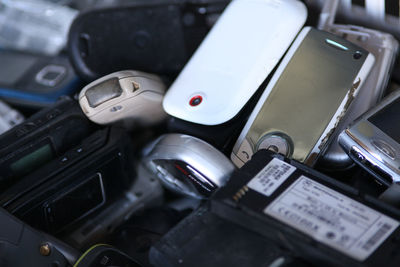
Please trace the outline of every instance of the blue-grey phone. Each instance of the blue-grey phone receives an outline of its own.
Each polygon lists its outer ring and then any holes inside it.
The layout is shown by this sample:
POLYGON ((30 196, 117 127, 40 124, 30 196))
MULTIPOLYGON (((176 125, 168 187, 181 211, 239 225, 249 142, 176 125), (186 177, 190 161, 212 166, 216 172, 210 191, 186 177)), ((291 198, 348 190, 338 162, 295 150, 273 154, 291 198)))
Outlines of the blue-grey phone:
POLYGON ((53 104, 61 95, 71 95, 77 91, 81 86, 80 80, 75 73, 66 56, 61 55, 53 57, 30 54, 16 51, 4 50, 0 49, 0 98, 5 101, 20 106, 39 108, 53 104))

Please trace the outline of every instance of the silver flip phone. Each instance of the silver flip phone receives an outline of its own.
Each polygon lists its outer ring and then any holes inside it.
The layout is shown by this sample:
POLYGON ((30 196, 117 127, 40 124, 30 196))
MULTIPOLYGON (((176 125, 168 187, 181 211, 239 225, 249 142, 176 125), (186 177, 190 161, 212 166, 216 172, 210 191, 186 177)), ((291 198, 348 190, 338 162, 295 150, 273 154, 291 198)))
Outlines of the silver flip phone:
POLYGON ((375 107, 364 114, 339 135, 339 143, 355 162, 359 164, 372 174, 382 184, 389 186, 393 183, 400 183, 400 128, 398 124, 398 117, 400 113, 400 91, 396 91, 385 98, 375 107))
POLYGON ((335 35, 306 26, 300 33, 284 58, 265 90, 238 139, 232 151, 231 158, 236 165, 240 166, 250 159, 253 153, 262 148, 270 149, 311 166, 315 163, 320 153, 328 144, 333 137, 338 134, 336 128, 358 92, 374 63, 374 56, 364 49, 335 35))
MULTIPOLYGON (((325 2, 323 9, 320 16, 319 29, 328 31, 354 43, 367 50, 375 56, 375 63, 369 74, 358 95, 354 100, 338 128, 339 131, 343 131, 348 125, 365 112, 375 105, 382 97, 388 84, 390 76, 398 51, 399 44, 397 40, 390 34, 358 26, 350 25, 343 25, 335 24, 335 17, 339 2, 339 0, 331 0, 325 2)), ((353 161, 339 145, 336 137, 322 154, 317 164, 324 169, 333 170, 344 170, 354 165, 353 161)))

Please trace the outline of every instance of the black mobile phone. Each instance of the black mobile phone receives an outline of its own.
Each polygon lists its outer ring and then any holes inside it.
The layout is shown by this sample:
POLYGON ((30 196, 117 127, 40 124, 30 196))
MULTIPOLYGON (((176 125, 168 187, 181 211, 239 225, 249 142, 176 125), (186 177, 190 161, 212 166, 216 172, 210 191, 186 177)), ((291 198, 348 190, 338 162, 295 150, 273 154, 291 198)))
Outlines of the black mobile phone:
POLYGON ((379 263, 386 261, 396 265, 400 264, 400 257, 397 252, 399 246, 394 242, 398 237, 400 212, 392 207, 383 203, 369 195, 362 194, 355 188, 341 183, 299 162, 262 148, 241 169, 233 174, 228 183, 215 194, 211 202, 211 209, 214 214, 241 226, 265 239, 271 240, 292 252, 303 257, 319 266, 379 266, 379 263))
POLYGON ((19 267, 28 265, 33 266, 55 266, 64 267, 71 266, 66 257, 67 253, 65 255, 63 252, 71 252, 71 256, 75 259, 79 253, 70 247, 51 237, 29 226, 10 214, 4 209, 0 208, 0 220, 1 224, 0 231, 0 260, 1 266, 8 266, 19 267))
POLYGON ((82 85, 79 78, 75 73, 69 61, 68 57, 64 55, 60 55, 53 57, 8 50, 4 50, 0 49, 0 61, 2 66, 0 69, 0 98, 15 105, 22 106, 26 106, 32 108, 38 108, 48 106, 56 102, 59 97, 63 95, 71 95, 77 91, 82 85))
POLYGON ((29 118, 24 122, 4 133, 0 137, 0 191, 2 191, 25 176, 49 162, 80 142, 85 137, 89 135, 97 126, 89 121, 83 113, 76 101, 67 97, 62 99, 54 105, 48 108, 43 109, 29 118))
POLYGON ((92 81, 110 73, 126 69, 136 69, 152 73, 169 75, 173 76, 178 74, 189 58, 206 35, 218 16, 223 10, 230 0, 189 0, 181 1, 175 0, 171 1, 160 0, 146 1, 132 1, 128 4, 117 6, 97 8, 83 12, 75 19, 70 29, 68 41, 68 50, 72 64, 80 77, 88 81, 92 81))
POLYGON ((119 199, 129 188, 135 176, 133 161, 133 151, 132 144, 128 135, 123 129, 113 127, 99 129, 52 161, 26 176, 0 195, 0 205, 7 210, 32 226, 50 233, 54 234, 75 229, 79 223, 95 215, 119 199))

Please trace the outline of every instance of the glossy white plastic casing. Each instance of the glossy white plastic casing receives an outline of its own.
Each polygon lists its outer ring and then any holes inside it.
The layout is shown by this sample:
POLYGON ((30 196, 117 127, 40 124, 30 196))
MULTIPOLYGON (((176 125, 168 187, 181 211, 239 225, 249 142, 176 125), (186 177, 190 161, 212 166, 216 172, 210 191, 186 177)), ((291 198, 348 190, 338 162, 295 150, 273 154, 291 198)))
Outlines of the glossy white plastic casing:
POLYGON ((207 125, 216 125, 224 123, 233 118, 243 107, 275 67, 302 27, 307 17, 307 10, 302 2, 295 0, 233 0, 228 6, 175 81, 169 89, 163 101, 163 107, 167 113, 180 119, 195 123, 207 125), (191 100, 196 97, 200 99, 195 105, 191 105, 191 100))
POLYGON ((82 89, 79 95, 79 103, 85 115, 94 122, 100 124, 110 124, 119 121, 124 121, 129 123, 132 122, 138 123, 141 125, 149 125, 157 123, 164 119, 167 116, 162 107, 162 101, 166 88, 162 81, 158 76, 138 71, 127 70, 113 73, 105 76, 89 84, 82 89), (91 96, 97 94, 96 98, 101 100, 104 91, 111 90, 105 86, 107 82, 118 79, 118 82, 113 84, 115 86, 114 91, 119 92, 111 97, 103 99, 94 105, 91 106, 87 91, 92 89, 91 96))

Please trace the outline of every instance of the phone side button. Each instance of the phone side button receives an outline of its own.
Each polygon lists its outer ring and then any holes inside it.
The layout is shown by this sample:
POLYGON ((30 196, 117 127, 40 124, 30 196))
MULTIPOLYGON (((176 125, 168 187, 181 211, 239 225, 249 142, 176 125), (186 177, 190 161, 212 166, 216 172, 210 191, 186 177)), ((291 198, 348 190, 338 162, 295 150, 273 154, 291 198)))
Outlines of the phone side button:
POLYGON ((366 158, 365 157, 357 148, 353 146, 350 150, 350 154, 361 163, 365 163, 366 162, 366 158))
POLYGON ((381 152, 390 158, 390 159, 395 160, 396 158, 396 153, 393 147, 388 144, 385 142, 381 140, 373 140, 371 144, 381 152))
POLYGON ((250 160, 253 154, 253 150, 250 143, 246 140, 248 139, 244 139, 243 142, 240 147, 237 154, 238 158, 244 162, 246 162, 250 160))

